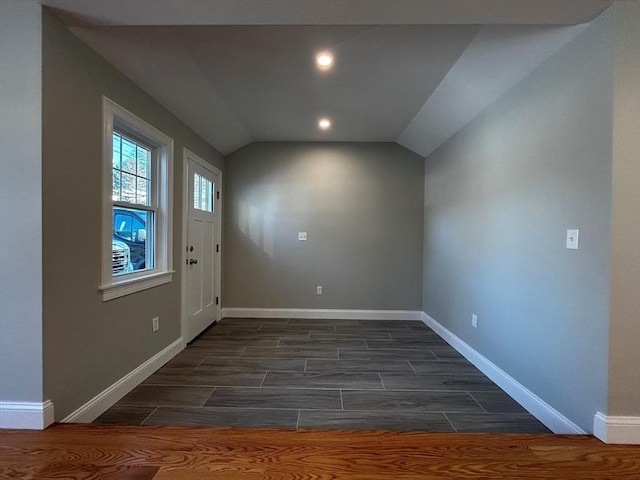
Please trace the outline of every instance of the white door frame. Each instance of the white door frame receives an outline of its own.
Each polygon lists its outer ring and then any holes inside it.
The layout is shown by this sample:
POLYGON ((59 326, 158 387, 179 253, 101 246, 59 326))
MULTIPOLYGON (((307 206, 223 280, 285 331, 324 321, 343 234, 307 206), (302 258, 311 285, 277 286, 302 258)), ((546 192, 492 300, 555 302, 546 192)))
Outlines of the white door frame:
POLYGON ((222 310, 221 281, 222 276, 221 273, 222 268, 221 255, 222 248, 221 241, 222 215, 222 171, 217 168, 186 148, 183 148, 183 188, 182 223, 181 262, 181 337, 183 340, 183 346, 186 346, 187 330, 187 283, 186 279, 187 273, 186 265, 187 259, 187 235, 189 211, 189 192, 190 180, 188 164, 189 160, 193 161, 203 168, 218 176, 220 185, 216 185, 216 191, 220 193, 220 199, 214 200, 217 211, 216 232, 216 242, 220 247, 220 252, 218 258, 217 290, 216 295, 219 299, 217 307, 217 318, 214 323, 218 321, 222 310))

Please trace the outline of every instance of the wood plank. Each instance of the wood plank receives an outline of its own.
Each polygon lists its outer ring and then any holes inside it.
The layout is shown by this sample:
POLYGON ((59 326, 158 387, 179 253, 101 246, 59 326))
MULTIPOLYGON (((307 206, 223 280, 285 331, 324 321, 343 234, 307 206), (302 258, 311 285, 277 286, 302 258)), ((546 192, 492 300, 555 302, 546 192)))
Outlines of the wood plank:
POLYGON ((461 434, 406 432, 334 430, 303 430, 240 428, 132 427, 92 425, 56 425, 44 431, 0 430, 0 478, 60 478, 83 479, 116 478, 126 480, 161 480, 214 478, 225 480, 248 479, 321 479, 379 480, 391 478, 405 480, 430 479, 502 479, 506 478, 591 480, 610 479, 640 480, 640 446, 606 445, 591 436, 461 434))
POLYGON ((339 390, 321 389, 283 389, 232 387, 219 387, 203 406, 206 407, 266 408, 281 409, 325 409, 329 410, 341 409, 341 398, 339 390))
POLYGON ((443 413, 423 412, 395 412, 391 415, 386 411, 376 411, 310 410, 301 410, 298 422, 299 428, 316 428, 357 429, 376 429, 410 431, 437 432, 456 432, 443 413))
POLYGON ((144 421, 144 425, 208 426, 226 426, 247 427, 251 426, 262 427, 276 427, 295 428, 297 423, 298 415, 297 409, 279 409, 241 408, 207 407, 200 408, 186 407, 159 407, 144 421))
POLYGON ((143 466, 117 465, 102 466, 67 463, 50 463, 39 471, 35 478, 44 479, 58 479, 62 478, 66 479, 83 480, 109 480, 113 479, 124 480, 153 480, 160 467, 143 466))

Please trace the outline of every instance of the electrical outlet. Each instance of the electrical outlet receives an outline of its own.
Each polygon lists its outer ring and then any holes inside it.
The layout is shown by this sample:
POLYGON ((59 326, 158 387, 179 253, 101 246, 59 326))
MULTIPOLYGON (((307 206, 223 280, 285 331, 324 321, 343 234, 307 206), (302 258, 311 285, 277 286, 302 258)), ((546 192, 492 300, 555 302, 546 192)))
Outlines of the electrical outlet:
POLYGON ((299 232, 298 235, 298 240, 301 241, 306 241, 307 239, 307 232, 299 232))
POLYGON ((156 317, 152 319, 152 332, 155 333, 159 330, 160 326, 159 325, 159 317, 156 317))
POLYGON ((323 293, 323 286, 318 286, 317 285, 316 290, 317 295, 322 295, 323 293))
POLYGON ((478 328, 477 327, 478 318, 476 314, 472 314, 471 323, 474 328, 478 328))

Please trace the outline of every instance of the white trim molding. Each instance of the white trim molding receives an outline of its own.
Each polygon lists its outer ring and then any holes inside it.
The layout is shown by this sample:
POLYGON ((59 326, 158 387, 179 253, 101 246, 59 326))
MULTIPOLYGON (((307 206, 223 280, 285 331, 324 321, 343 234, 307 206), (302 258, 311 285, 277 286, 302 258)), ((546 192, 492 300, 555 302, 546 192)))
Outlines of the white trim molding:
POLYGON ((63 423, 90 423, 121 399, 167 362, 184 349, 185 345, 182 336, 161 351, 120 379, 76 410, 60 421, 63 423))
POLYGON ((102 243, 101 284, 98 289, 102 295, 102 300, 106 301, 171 282, 173 270, 173 179, 174 143, 173 139, 103 95, 102 100, 103 137, 102 180, 102 243), (153 268, 113 276, 112 265, 113 221, 112 213, 114 208, 112 180, 113 141, 114 128, 143 142, 149 147, 153 149, 151 169, 151 204, 144 206, 126 202, 118 202, 117 205, 155 211, 153 222, 153 230, 150 236, 154 251, 154 263, 153 268))
POLYGON ((401 310, 362 310, 340 309, 301 309, 279 308, 255 308, 233 307, 226 307, 222 309, 222 318, 294 318, 317 319, 339 319, 384 320, 422 320, 422 316, 423 312, 419 311, 401 310))
POLYGON ((422 312, 422 321, 466 358, 488 377, 552 431, 557 434, 587 434, 584 430, 524 386, 473 348, 426 313, 422 312))
POLYGON ((184 339, 188 339, 189 333, 187 307, 187 283, 188 237, 189 214, 191 206, 189 197, 192 178, 189 166, 190 160, 212 174, 218 176, 218 183, 215 187, 217 194, 214 200, 216 219, 216 237, 215 241, 220 247, 216 253, 217 269, 216 277, 217 281, 217 289, 215 293, 218 298, 218 305, 215 318, 212 324, 220 320, 223 316, 222 311, 222 232, 223 226, 222 222, 223 202, 222 188, 223 174, 221 170, 197 155, 187 148, 183 146, 183 161, 182 165, 183 183, 182 216, 182 224, 181 291, 181 334, 184 339))
POLYGON ((608 416, 598 411, 594 417, 593 431, 595 436, 602 441, 608 444, 625 444, 640 445, 640 417, 630 416, 608 416))
POLYGON ((21 429, 34 429, 41 430, 46 428, 54 422, 54 404, 49 400, 41 403, 33 402, 0 402, 0 428, 21 429))
POLYGON ((103 292, 103 301, 107 301, 146 289, 162 285, 172 281, 174 270, 155 273, 136 278, 129 278, 99 287, 99 290, 103 292))

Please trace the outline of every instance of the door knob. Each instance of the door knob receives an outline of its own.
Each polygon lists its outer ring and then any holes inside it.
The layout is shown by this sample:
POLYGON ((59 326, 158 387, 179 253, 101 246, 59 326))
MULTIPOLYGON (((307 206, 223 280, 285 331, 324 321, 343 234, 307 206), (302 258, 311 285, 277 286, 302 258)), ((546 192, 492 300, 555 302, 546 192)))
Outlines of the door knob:
POLYGON ((190 265, 197 264, 198 260, 197 262, 197 259, 190 259, 189 262, 190 265))

